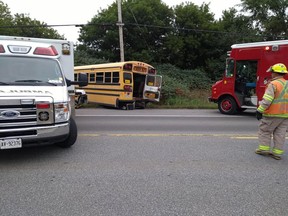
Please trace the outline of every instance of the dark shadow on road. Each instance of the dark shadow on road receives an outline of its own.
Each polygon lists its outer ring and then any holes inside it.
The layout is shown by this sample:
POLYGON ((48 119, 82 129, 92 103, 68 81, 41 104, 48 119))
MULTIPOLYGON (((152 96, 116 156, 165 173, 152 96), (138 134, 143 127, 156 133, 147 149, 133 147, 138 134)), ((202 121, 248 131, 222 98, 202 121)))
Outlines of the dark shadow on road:
POLYGON ((14 164, 17 163, 24 163, 28 161, 30 162, 33 161, 45 160, 51 158, 60 157, 64 152, 65 154, 73 149, 73 147, 67 149, 52 145, 48 145, 50 146, 44 146, 26 147, 17 149, 13 149, 1 150, 0 153, 0 164, 3 165, 3 164, 13 162, 14 164))
POLYGON ((248 110, 250 111, 245 111, 238 114, 236 115, 243 116, 250 116, 255 118, 256 120, 256 110, 250 110, 252 111, 248 110))
MULTIPOLYGON (((236 116, 247 116, 254 117, 256 120, 256 110, 252 109, 248 110, 248 109, 242 112, 239 112, 233 115, 236 116)), ((216 109, 212 111, 214 112, 212 113, 215 113, 221 115, 230 116, 225 114, 219 113, 221 112, 217 109, 216 109)), ((232 114, 231 116, 233 116, 232 114)))

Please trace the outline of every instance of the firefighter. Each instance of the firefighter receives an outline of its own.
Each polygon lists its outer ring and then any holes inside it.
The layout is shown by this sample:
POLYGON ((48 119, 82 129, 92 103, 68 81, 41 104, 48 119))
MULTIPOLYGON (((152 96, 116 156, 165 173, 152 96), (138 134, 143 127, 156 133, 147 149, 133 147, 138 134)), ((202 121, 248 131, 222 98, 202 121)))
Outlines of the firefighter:
POLYGON ((284 145, 285 141, 286 131, 288 127, 288 81, 284 79, 284 75, 288 73, 285 65, 281 63, 277 63, 270 67, 266 72, 272 72, 272 78, 267 85, 263 98, 259 103, 259 107, 257 108, 256 115, 257 119, 261 121, 259 125, 258 137, 259 145, 255 153, 262 155, 268 155, 272 157, 277 160, 280 160, 284 152, 284 145), (271 145, 271 138, 273 135, 273 145, 271 145))

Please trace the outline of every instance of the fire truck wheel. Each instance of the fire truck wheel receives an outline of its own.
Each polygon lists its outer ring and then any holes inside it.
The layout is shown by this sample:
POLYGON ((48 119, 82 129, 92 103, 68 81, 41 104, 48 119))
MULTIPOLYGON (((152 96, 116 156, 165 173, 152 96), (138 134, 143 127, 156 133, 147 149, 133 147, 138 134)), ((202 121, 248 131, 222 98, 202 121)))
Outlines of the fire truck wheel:
POLYGON ((66 140, 62 142, 56 144, 59 146, 63 148, 67 148, 70 147, 76 142, 77 138, 77 126, 74 119, 72 117, 69 122, 70 124, 69 123, 70 127, 69 125, 70 130, 69 134, 66 140))
POLYGON ((236 113, 237 111, 237 105, 235 101, 231 96, 229 96, 222 98, 218 103, 218 108, 221 113, 224 114, 232 115, 236 113))

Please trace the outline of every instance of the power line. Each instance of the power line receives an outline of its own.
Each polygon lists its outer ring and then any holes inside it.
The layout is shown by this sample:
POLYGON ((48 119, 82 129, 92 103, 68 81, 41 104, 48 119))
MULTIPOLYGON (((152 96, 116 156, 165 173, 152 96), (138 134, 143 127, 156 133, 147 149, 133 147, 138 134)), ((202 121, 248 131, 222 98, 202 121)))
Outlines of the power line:
MULTIPOLYGON (((61 24, 53 25, 55 24, 47 25, 26 25, 8 26, 0 26, 0 30, 2 28, 31 28, 56 27, 76 27, 95 26, 115 26, 115 24, 107 23, 103 23, 101 24, 61 24)), ((207 30, 199 29, 194 29, 181 27, 177 27, 161 26, 151 25, 135 23, 125 23, 125 26, 132 26, 141 27, 148 28, 146 27, 153 28, 172 29, 180 30, 185 31, 205 32, 210 33, 220 33, 225 34, 230 33, 232 32, 220 31, 207 30)))
MULTIPOLYGON (((241 35, 245 35, 261 37, 265 37, 265 35, 253 34, 237 32, 221 31, 210 30, 200 29, 190 28, 171 26, 165 26, 153 25, 134 23, 125 23, 125 26, 132 26, 148 28, 168 29, 180 31, 188 31, 202 33, 224 34, 231 34, 236 35, 234 34, 241 35)), ((11 28, 43 28, 64 27, 80 27, 82 28, 88 26, 109 27, 115 26, 118 24, 112 23, 89 23, 87 24, 55 24, 47 25, 49 24, 41 25, 17 25, 11 26, 13 25, 5 26, 0 26, 0 29, 11 28)))
POLYGON ((101 24, 61 24, 53 25, 55 24, 49 25, 48 24, 42 25, 22 25, 10 26, 12 25, 6 26, 0 26, 0 29, 3 28, 33 28, 53 27, 76 27, 93 26, 113 26, 116 24, 106 23, 108 24, 103 23, 101 24))

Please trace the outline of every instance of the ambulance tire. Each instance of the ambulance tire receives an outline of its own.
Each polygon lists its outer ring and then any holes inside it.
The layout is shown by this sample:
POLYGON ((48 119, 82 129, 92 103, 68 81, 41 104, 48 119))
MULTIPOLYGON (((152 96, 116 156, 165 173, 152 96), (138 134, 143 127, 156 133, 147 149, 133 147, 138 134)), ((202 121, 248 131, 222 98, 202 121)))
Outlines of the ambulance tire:
POLYGON ((232 115, 236 113, 237 113, 238 108, 236 103, 232 96, 227 96, 223 98, 218 102, 218 107, 219 111, 223 114, 232 115))
POLYGON ((77 126, 75 121, 72 117, 69 122, 69 134, 66 140, 62 142, 56 144, 60 147, 64 148, 68 148, 70 147, 76 142, 77 138, 77 126))

